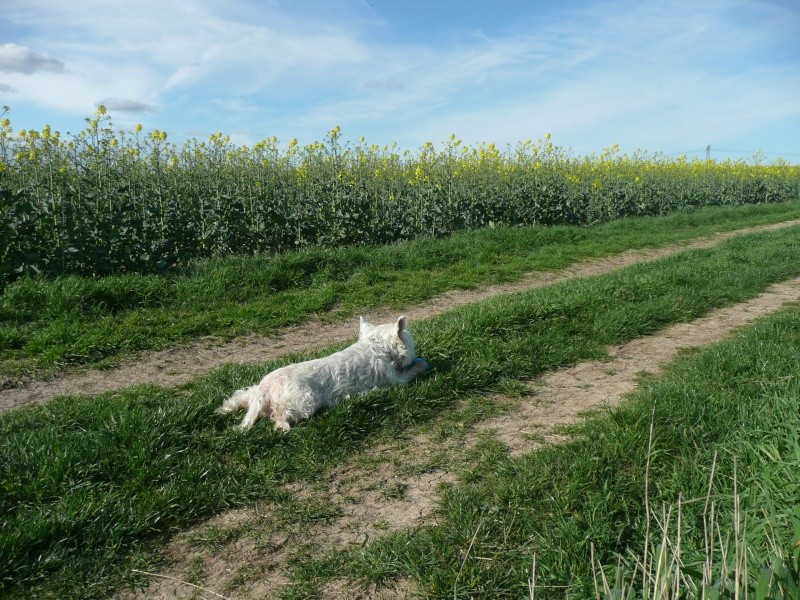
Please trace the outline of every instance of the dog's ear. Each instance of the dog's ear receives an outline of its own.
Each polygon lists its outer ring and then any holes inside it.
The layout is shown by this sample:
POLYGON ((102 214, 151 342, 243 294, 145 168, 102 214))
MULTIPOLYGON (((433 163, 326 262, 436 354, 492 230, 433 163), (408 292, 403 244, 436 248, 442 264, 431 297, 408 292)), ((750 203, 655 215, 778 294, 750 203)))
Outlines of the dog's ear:
POLYGON ((404 316, 400 316, 397 321, 397 334, 399 335, 405 330, 406 326, 406 317, 404 316))
POLYGON ((363 318, 363 316, 359 316, 359 335, 362 336, 366 334, 371 331, 375 327, 373 325, 363 318))

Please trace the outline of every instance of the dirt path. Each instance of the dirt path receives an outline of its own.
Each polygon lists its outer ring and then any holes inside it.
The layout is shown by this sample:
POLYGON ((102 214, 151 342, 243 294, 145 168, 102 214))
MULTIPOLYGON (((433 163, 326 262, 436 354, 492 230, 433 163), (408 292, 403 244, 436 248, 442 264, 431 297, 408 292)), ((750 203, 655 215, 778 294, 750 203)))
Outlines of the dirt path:
MULTIPOLYGON (((0 412, 29 404, 40 404, 62 395, 92 395, 145 383, 168 387, 184 384, 224 364, 252 364, 261 363, 287 354, 306 351, 354 339, 358 329, 354 319, 344 323, 324 324, 313 322, 289 329, 280 335, 272 337, 249 335, 224 343, 212 338, 193 344, 145 354, 122 364, 117 368, 101 370, 90 369, 44 381, 32 381, 23 386, 0 391, 0 412)), ((420 305, 402 309, 412 322, 439 314, 451 308, 480 301, 495 295, 538 288, 575 278, 604 274, 634 264, 658 259, 687 250, 713 247, 721 241, 744 234, 785 228, 800 225, 800 219, 716 234, 684 243, 653 249, 633 250, 609 257, 580 262, 566 269, 554 272, 533 272, 511 284, 492 286, 478 291, 455 291, 446 293, 420 305)), ((366 315, 374 322, 390 321, 397 317, 399 309, 385 306, 366 315)))
MULTIPOLYGON (((514 456, 563 439, 557 427, 578 422, 588 410, 615 406, 635 388, 642 374, 657 374, 683 350, 708 346, 734 334, 735 330, 800 299, 800 278, 774 285, 750 301, 714 311, 696 321, 672 326, 654 335, 607 349, 609 361, 589 361, 545 375, 527 385, 531 394, 515 399, 495 395, 494 400, 512 408, 501 416, 483 421, 461 434, 445 438, 425 432, 410 432, 407 437, 370 449, 316 482, 288 486, 295 503, 327 508, 323 519, 301 525, 283 522, 276 507, 260 506, 228 512, 176 537, 165 549, 169 564, 164 572, 151 575, 151 583, 145 594, 122 593, 117 597, 158 599, 227 597, 242 600, 273 596, 291 582, 292 562, 303 557, 356 549, 385 533, 434 523, 441 483, 456 483, 458 475, 469 463, 469 455, 477 441, 488 434, 503 443, 514 456)), ((361 589, 339 580, 322 591, 325 599, 405 598, 415 595, 412 582, 403 581, 388 589, 361 589)))

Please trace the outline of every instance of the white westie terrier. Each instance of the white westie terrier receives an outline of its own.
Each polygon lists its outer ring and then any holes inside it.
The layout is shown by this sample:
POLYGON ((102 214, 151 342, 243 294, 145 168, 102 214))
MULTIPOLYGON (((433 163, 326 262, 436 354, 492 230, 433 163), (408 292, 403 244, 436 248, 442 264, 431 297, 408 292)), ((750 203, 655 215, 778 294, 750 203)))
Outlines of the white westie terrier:
POLYGON ((347 348, 327 357, 288 365, 267 374, 259 384, 239 390, 223 403, 218 412, 225 414, 244 407, 248 410, 239 428, 247 431, 261 415, 268 416, 274 421, 276 430, 289 431, 292 425, 323 408, 330 408, 350 396, 409 382, 431 367, 425 360, 416 357, 414 340, 407 326, 405 317, 401 316, 395 323, 374 326, 361 317, 358 341, 347 348))

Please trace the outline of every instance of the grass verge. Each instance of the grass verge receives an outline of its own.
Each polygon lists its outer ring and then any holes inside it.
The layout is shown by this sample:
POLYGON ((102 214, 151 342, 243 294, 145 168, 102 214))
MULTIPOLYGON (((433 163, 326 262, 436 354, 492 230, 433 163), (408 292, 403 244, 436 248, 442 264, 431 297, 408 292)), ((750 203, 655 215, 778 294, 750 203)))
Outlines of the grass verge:
POLYGON ((334 315, 340 319, 374 306, 406 307, 452 289, 465 289, 518 279, 526 272, 556 270, 580 260, 614 254, 629 249, 662 246, 714 233, 800 217, 800 202, 767 205, 709 208, 657 218, 632 218, 594 227, 545 227, 486 229, 458 234, 446 239, 426 239, 376 248, 312 249, 271 257, 211 260, 199 264, 182 276, 135 275, 113 276, 96 279, 73 276, 51 280, 26 278, 6 287, 0 296, 0 380, 13 381, 38 371, 42 374, 70 366, 85 365, 106 366, 133 352, 158 349, 208 335, 230 337, 246 333, 272 333, 283 327, 305 321, 313 315, 334 315))
MULTIPOLYGON (((171 534, 193 522, 230 507, 262 498, 281 498, 280 483, 311 478, 355 453, 377 433, 390 434, 447 412, 464 393, 494 389, 511 379, 532 377, 548 369, 604 355, 604 347, 650 333, 671 323, 691 320, 716 307, 746 300, 773 283, 800 274, 800 228, 743 236, 708 250, 693 251, 600 277, 569 282, 528 293, 505 296, 452 311, 415 326, 420 354, 431 360, 438 370, 410 387, 360 397, 281 436, 262 425, 244 437, 231 428, 233 420, 212 412, 230 391, 258 379, 264 371, 286 361, 277 361, 263 367, 226 367, 179 391, 142 387, 93 398, 66 398, 0 415, 0 482, 2 486, 0 556, 2 593, 46 597, 89 597, 102 595, 129 577, 130 567, 148 569, 155 548, 171 534)), ((564 490, 607 490, 611 482, 626 487, 636 481, 623 476, 632 468, 625 462, 594 462, 596 469, 590 482, 572 481, 564 490)), ((631 496, 620 511, 610 510, 613 528, 599 530, 623 543, 631 531, 618 526, 636 513, 631 496)), ((529 501, 527 488, 516 486, 497 505, 498 513, 529 501)), ((427 556, 451 557, 462 545, 438 548, 433 540, 427 556)), ((465 511, 460 530, 487 514, 474 508, 465 511)), ((457 498, 481 487, 476 485, 445 497, 446 512, 457 498)), ((555 551, 552 561, 545 561, 556 574, 568 566, 555 551)), ((523 467, 502 460, 502 452, 492 450, 513 472, 523 467)), ((577 528, 589 517, 567 522, 577 528)), ((534 548, 527 544, 521 553, 527 556, 534 548)))

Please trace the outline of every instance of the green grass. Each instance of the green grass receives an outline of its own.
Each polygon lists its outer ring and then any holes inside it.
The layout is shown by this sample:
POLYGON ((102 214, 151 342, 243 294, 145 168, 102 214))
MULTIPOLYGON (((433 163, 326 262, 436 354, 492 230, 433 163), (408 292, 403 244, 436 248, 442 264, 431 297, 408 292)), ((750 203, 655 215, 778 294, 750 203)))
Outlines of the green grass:
MULTIPOLYGON (((97 597, 127 578, 130 567, 145 568, 154 560, 152 552, 172 533, 231 506, 244 505, 258 498, 282 499, 281 482, 308 479, 350 457, 379 435, 392 435, 451 410, 463 395, 509 386, 508 380, 532 377, 556 367, 604 355, 603 347, 649 333, 671 323, 694 319, 714 307, 745 300, 774 282, 800 274, 800 227, 744 236, 709 250, 693 251, 604 276, 574 281, 528 293, 506 296, 449 312, 415 326, 420 354, 431 360, 437 371, 413 385, 355 399, 280 436, 263 424, 244 437, 231 428, 235 419, 215 415, 214 410, 232 390, 254 381, 287 358, 261 367, 225 367, 179 391, 140 387, 98 397, 66 398, 0 415, 0 482, 2 486, 0 556, 2 592, 10 597, 29 594, 45 597, 97 597)), ((504 510, 522 510, 535 492, 526 478, 506 489, 490 484, 496 477, 537 474, 533 463, 505 461, 499 448, 488 448, 499 473, 488 472, 469 487, 445 496, 445 513, 459 512, 457 542, 436 551, 449 564, 480 518, 501 519, 504 510), (490 489, 497 489, 496 515, 469 501, 490 489)), ((592 513, 571 519, 584 504, 548 505, 551 517, 564 520, 563 530, 599 540, 616 537, 617 547, 633 538, 639 497, 622 496, 622 505, 609 507, 595 528, 592 513)), ((626 451, 619 456, 586 454, 594 468, 592 478, 563 481, 563 493, 579 499, 586 495, 636 493, 638 477, 626 451)), ((520 560, 537 550, 553 576, 575 570, 567 545, 557 541, 554 549, 526 544, 504 555, 513 569, 504 577, 516 579, 520 560)), ((435 575, 422 581, 433 590, 453 585, 431 560, 435 575)), ((438 540, 422 532, 418 546, 429 559, 438 540)), ((394 561, 375 577, 389 577, 399 572, 394 561)), ((569 472, 567 459, 554 455, 551 462, 569 472)), ((676 438, 691 423, 668 425, 676 438)), ((646 423, 631 428, 645 436, 646 423)), ((536 528, 536 519, 526 519, 526 528, 536 528)), ((629 443, 612 444, 621 452, 629 443)))
MULTIPOLYGON (((800 374, 796 363, 800 352, 800 306, 796 305, 708 349, 680 359, 661 377, 612 414, 600 414, 575 430, 574 440, 512 460, 498 443, 487 442, 475 452, 474 465, 461 479, 467 483, 446 489, 436 526, 386 536, 365 550, 308 562, 297 570, 298 589, 313 590, 322 580, 347 578, 390 586, 393 579, 412 578, 425 596, 488 598, 527 598, 532 558, 536 556, 536 598, 594 598, 594 577, 591 557, 593 544, 596 564, 604 564, 609 583, 603 598, 675 598, 655 588, 651 579, 644 586, 641 568, 634 573, 634 565, 644 560, 646 539, 651 562, 666 539, 666 555, 680 554, 680 563, 666 565, 660 577, 688 598, 729 598, 749 596, 755 598, 800 598, 800 374), (711 557, 713 565, 704 584, 703 567, 711 557), (706 523, 716 523, 711 548, 706 523), (646 513, 646 489, 651 515, 646 513)), ((651 563, 647 575, 655 580, 655 568, 651 563)))
POLYGON ((658 218, 626 219, 595 227, 508 228, 488 229, 458 234, 443 240, 425 239, 377 248, 310 249, 267 258, 221 259, 202 262, 183 276, 133 275, 111 276, 98 279, 73 276, 54 279, 22 279, 6 287, 0 297, 0 378, 13 380, 26 374, 78 365, 108 365, 133 352, 159 349, 207 335, 227 337, 248 333, 271 333, 319 314, 341 319, 378 306, 407 307, 451 289, 464 289, 517 279, 526 272, 560 269, 579 260, 610 255, 629 249, 659 246, 713 233, 800 217, 800 202, 705 209, 658 218))

